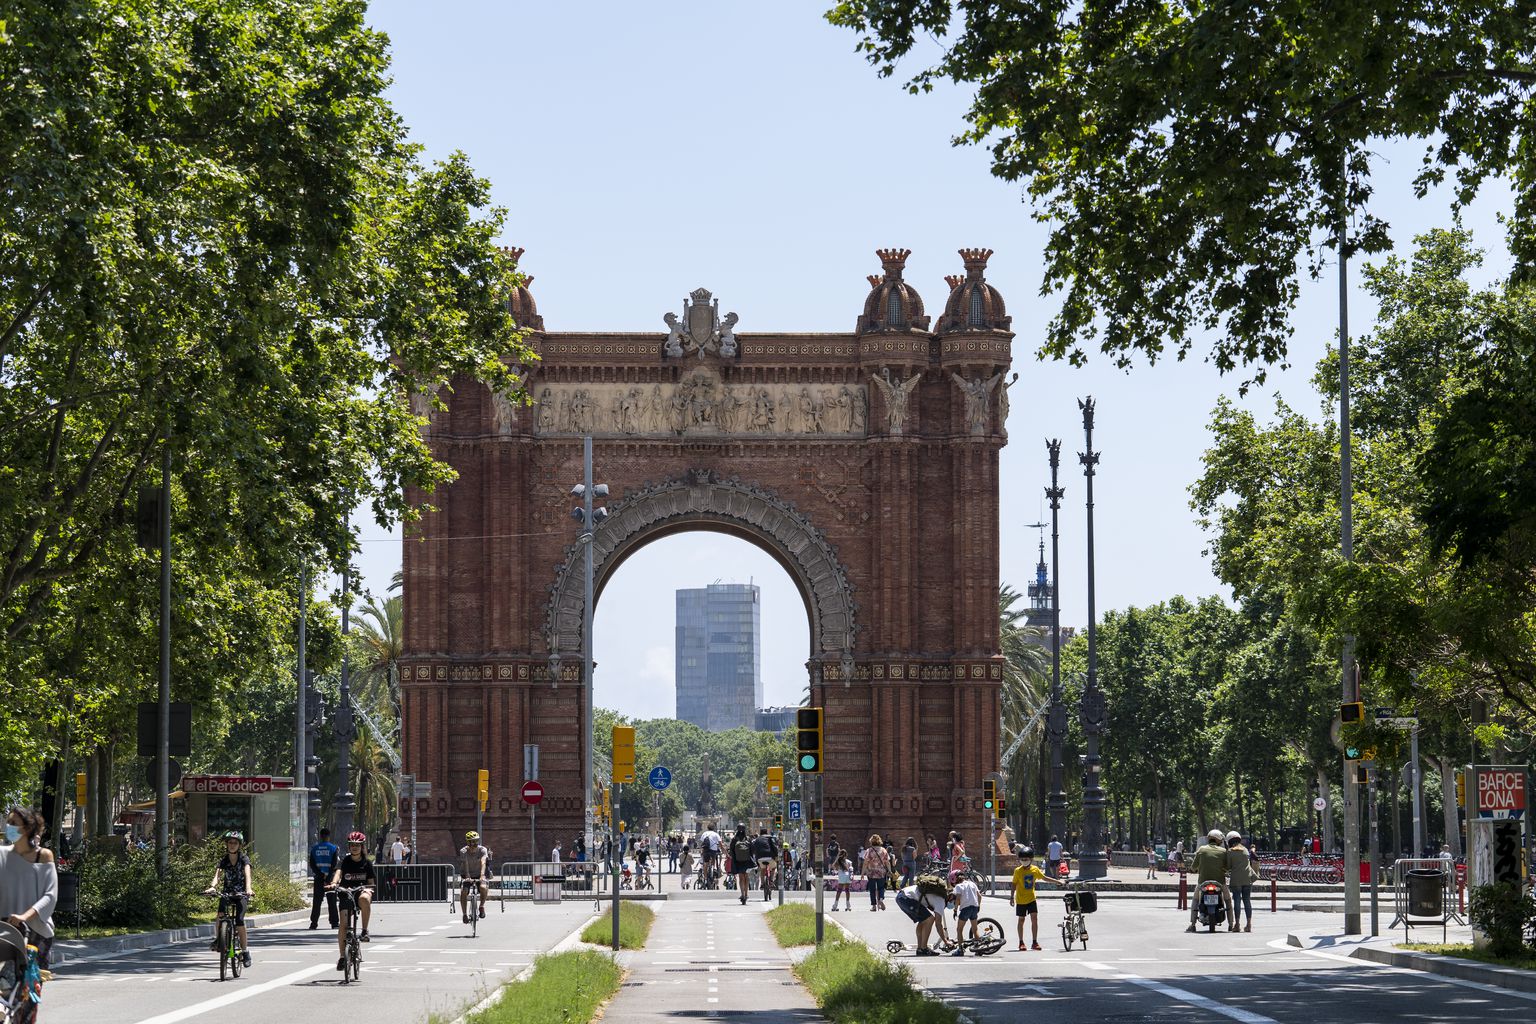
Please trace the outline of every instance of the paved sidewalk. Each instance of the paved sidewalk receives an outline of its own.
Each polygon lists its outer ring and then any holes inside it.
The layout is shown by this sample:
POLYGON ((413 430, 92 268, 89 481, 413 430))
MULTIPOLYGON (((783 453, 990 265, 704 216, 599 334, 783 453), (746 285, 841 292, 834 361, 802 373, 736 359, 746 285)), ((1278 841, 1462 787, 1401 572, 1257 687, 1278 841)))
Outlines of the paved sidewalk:
POLYGON ((779 947, 761 914, 772 905, 753 900, 744 906, 715 894, 715 899, 669 901, 656 907, 658 915, 644 950, 624 955, 631 974, 604 1013, 605 1018, 630 1024, 718 1019, 749 1020, 754 1024, 793 1024, 824 1019, 807 992, 789 971, 790 956, 779 947))

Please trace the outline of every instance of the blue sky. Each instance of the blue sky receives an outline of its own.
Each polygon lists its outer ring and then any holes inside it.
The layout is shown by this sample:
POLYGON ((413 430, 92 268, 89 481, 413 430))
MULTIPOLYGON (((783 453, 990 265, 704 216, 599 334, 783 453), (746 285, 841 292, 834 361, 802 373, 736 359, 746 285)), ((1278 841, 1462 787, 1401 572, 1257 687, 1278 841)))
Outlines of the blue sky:
MULTIPOLYGON (((826 0, 750 3, 431 3, 392 0, 372 4, 369 22, 390 35, 395 56, 391 99, 430 158, 463 149, 509 212, 505 243, 522 246, 540 311, 550 330, 661 330, 661 316, 701 285, 741 316, 740 330, 849 331, 862 306, 877 247, 910 247, 907 276, 933 312, 946 295, 943 275, 960 272, 959 247, 992 247, 988 279, 1003 291, 1014 319, 1016 386, 1003 456, 1002 578, 1022 586, 1032 572, 1046 470, 1043 438, 1063 437, 1066 493, 1061 540, 1064 624, 1084 621, 1083 488, 1075 457, 1083 442, 1076 398, 1090 393, 1099 401, 1095 441, 1103 456, 1095 483, 1099 609, 1151 603, 1175 594, 1219 593, 1188 505, 1213 405, 1245 377, 1224 378, 1199 360, 1119 371, 1100 358, 1079 369, 1032 356, 1055 302, 1038 294, 1044 229, 1032 221, 1019 187, 990 177, 985 150, 951 146, 970 95, 951 86, 917 98, 875 74, 853 50, 855 37, 822 21, 826 0)), ((784 571, 753 546, 710 534, 689 534, 656 543, 627 561, 604 593, 595 624, 598 703, 645 717, 671 713, 673 589, 752 578, 763 587, 764 676, 769 703, 796 703, 803 685, 808 633, 802 603, 784 571)), ((1267 413, 1277 391, 1308 412, 1317 408, 1306 381, 1337 330, 1336 282, 1308 284, 1294 316, 1293 365, 1244 400, 1267 413)), ((1451 223, 1444 193, 1415 201, 1409 186, 1421 146, 1378 146, 1376 211, 1391 222, 1400 250, 1421 230, 1451 223)), ((1496 213, 1509 208, 1508 191, 1495 186, 1463 219, 1489 253, 1488 277, 1508 262, 1496 213)), ((370 522, 361 524, 365 581, 381 592, 401 559, 399 544, 370 522)), ((1357 289, 1351 296, 1351 323, 1357 333, 1371 323, 1372 305, 1357 289)))

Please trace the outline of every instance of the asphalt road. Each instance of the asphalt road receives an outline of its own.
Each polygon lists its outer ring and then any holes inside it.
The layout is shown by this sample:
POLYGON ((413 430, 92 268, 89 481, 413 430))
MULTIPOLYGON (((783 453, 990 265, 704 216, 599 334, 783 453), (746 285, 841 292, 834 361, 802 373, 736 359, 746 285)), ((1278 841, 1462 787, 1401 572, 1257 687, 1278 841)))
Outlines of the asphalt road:
POLYGON ((1325 915, 1286 911, 1256 914, 1253 933, 1185 933, 1188 916, 1169 902, 1103 899, 1089 919, 1089 948, 1063 952, 1058 929, 1063 909, 1059 897, 1046 892, 1041 898, 1041 951, 1016 951, 1015 917, 1006 900, 985 899, 983 913, 1003 923, 1012 941, 1001 953, 986 958, 916 957, 910 952, 914 928, 889 899, 887 912, 870 912, 866 903, 828 916, 883 952, 887 939, 902 938, 910 949, 892 959, 910 967, 921 984, 984 1022, 1112 1022, 1123 1024, 1223 1019, 1253 1024, 1286 1024, 1438 1022, 1474 1019, 1536 1020, 1536 996, 1366 963, 1323 948, 1304 950, 1286 946, 1287 932, 1320 930, 1325 915))
POLYGON ((61 967, 45 990, 40 1018, 54 1024, 166 1024, 234 1018, 267 1022, 359 1019, 374 1024, 421 1024, 432 1011, 456 1013, 529 964, 536 954, 552 947, 591 916, 592 904, 584 901, 551 906, 511 903, 503 914, 493 904, 474 939, 456 911, 449 913, 444 904, 383 904, 374 911, 359 984, 341 985, 334 930, 308 931, 308 921, 251 931, 252 966, 238 980, 218 981, 217 960, 205 940, 61 967))

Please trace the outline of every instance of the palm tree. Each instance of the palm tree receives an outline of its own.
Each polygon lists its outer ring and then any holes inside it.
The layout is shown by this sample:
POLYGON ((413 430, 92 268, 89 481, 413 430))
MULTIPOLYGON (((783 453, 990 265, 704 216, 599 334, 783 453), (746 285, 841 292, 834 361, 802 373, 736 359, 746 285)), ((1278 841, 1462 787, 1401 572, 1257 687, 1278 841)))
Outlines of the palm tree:
POLYGON ((391 765, 390 754, 368 730, 360 730, 352 743, 351 758, 352 774, 351 787, 355 795, 357 820, 360 828, 369 834, 394 822, 397 802, 395 777, 391 765))
POLYGON ((388 711, 389 721, 383 728, 397 735, 400 716, 399 662, 403 652, 403 602, 400 596, 391 596, 381 604, 371 597, 363 607, 352 640, 359 664, 357 671, 357 699, 368 702, 370 707, 388 711))

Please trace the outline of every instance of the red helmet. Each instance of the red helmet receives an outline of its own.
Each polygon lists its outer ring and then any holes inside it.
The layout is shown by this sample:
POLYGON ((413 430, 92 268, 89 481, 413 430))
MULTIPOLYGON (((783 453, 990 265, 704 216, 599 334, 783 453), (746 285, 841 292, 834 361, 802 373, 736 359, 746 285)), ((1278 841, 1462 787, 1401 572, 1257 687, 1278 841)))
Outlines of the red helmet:
POLYGON ((352 831, 348 837, 348 843, 357 843, 366 845, 367 839, 366 835, 360 831, 352 831))

